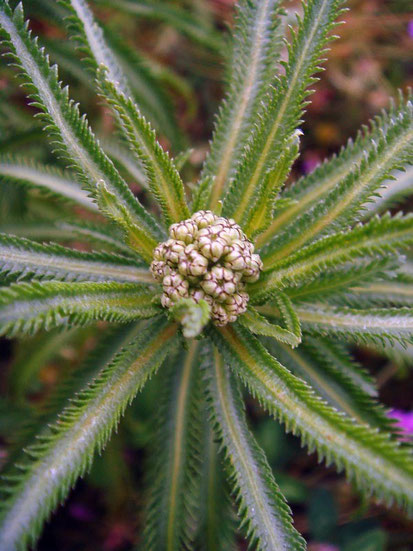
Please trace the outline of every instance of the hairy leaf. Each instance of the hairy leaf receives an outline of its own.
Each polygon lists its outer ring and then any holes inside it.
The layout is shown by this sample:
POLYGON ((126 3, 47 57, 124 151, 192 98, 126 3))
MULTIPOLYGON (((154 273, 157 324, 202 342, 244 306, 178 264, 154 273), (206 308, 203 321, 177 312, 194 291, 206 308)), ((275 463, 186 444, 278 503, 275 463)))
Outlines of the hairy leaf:
POLYGON ((301 331, 300 322, 287 295, 279 292, 274 298, 281 317, 287 329, 271 323, 257 311, 251 307, 239 319, 240 323, 249 329, 252 333, 272 337, 295 348, 301 341, 301 331))
MULTIPOLYGON (((48 58, 43 49, 38 46, 37 40, 33 39, 25 24, 21 4, 13 12, 5 0, 0 1, 0 25, 5 36, 5 41, 14 63, 23 70, 33 104, 40 109, 46 128, 55 141, 59 151, 65 156, 78 172, 88 190, 96 197, 96 183, 103 181, 111 194, 115 197, 122 212, 122 226, 126 231, 130 242, 147 261, 151 259, 152 251, 161 233, 156 223, 132 194, 109 159, 102 150, 90 129, 85 118, 80 116, 78 107, 69 98, 67 88, 62 88, 57 76, 57 68, 50 66, 48 58)), ((117 217, 116 222, 121 223, 117 217)))
MULTIPOLYGON (((256 246, 260 248, 267 243, 275 236, 284 232, 286 228, 305 215, 321 200, 325 198, 331 191, 349 178, 359 168, 364 159, 374 156, 378 142, 382 141, 387 132, 388 125, 396 126, 400 124, 397 111, 392 103, 389 113, 383 112, 381 116, 376 117, 358 133, 355 140, 350 139, 340 152, 316 167, 313 172, 303 177, 283 192, 282 196, 284 200, 294 201, 289 208, 275 212, 273 221, 266 231, 257 237, 256 246)), ((380 197, 372 198, 371 206, 380 197)), ((402 98, 400 103, 406 111, 407 105, 402 105, 402 98)), ((390 189, 393 183, 389 183, 390 189)), ((379 190, 380 196, 383 191, 379 190)))
POLYGON ((116 115, 122 132, 138 162, 142 165, 146 175, 149 187, 160 205, 167 226, 189 217, 189 211, 186 203, 183 183, 176 168, 166 152, 162 148, 156 139, 155 134, 150 125, 143 117, 135 103, 124 95, 111 81, 107 80, 107 73, 105 67, 101 66, 98 71, 98 77, 101 93, 111 106, 116 115))
POLYGON ((17 335, 32 334, 44 329, 49 330, 55 327, 69 325, 85 325, 97 320, 105 320, 115 322, 126 322, 141 318, 148 318, 158 314, 160 310, 153 301, 155 295, 144 287, 135 284, 101 283, 32 282, 16 284, 9 287, 0 289, 0 334, 12 337, 17 335))
POLYGON ((247 0, 242 0, 237 7, 232 60, 226 96, 219 113, 209 154, 203 170, 203 177, 214 175, 209 206, 214 209, 221 198, 223 190, 240 160, 241 154, 255 125, 258 114, 262 109, 261 101, 269 89, 270 84, 275 81, 276 63, 282 46, 281 23, 281 9, 279 0, 265 0, 253 3, 247 0))
POLYGON ((250 390, 271 413, 286 424, 287 429, 300 436, 311 451, 317 450, 320 458, 325 458, 328 464, 334 462, 340 470, 345 470, 350 479, 362 490, 389 503, 395 501, 411 510, 413 505, 413 470, 410 454, 396 442, 392 442, 387 435, 350 421, 329 406, 310 389, 306 383, 293 375, 270 355, 258 341, 244 329, 235 324, 230 327, 211 331, 212 338, 221 351, 225 360, 243 380, 250 390))
POLYGON ((92 382, 76 395, 60 415, 56 423, 52 424, 47 432, 42 434, 35 444, 27 450, 25 460, 19 467, 16 474, 10 477, 8 485, 3 487, 4 497, 1 503, 0 530, 0 540, 2 544, 2 551, 13 551, 24 548, 35 541, 39 534, 44 521, 49 517, 50 513, 66 496, 78 477, 84 474, 90 467, 95 451, 101 451, 128 404, 135 396, 146 381, 157 369, 171 349, 177 327, 171 325, 162 318, 153 321, 139 337, 115 357, 92 382))
POLYGON ((413 105, 410 99, 396 111, 394 107, 387 116, 384 128, 380 127, 380 132, 376 129, 375 136, 372 144, 359 164, 323 198, 305 213, 301 212, 299 217, 294 219, 284 230, 277 235, 263 252, 268 266, 279 260, 284 258, 327 230, 348 227, 355 219, 363 206, 379 189, 382 183, 389 177, 395 169, 403 169, 406 164, 413 162, 413 105))
POLYGON ((4 274, 10 274, 17 278, 21 278, 30 275, 39 278, 53 278, 65 280, 137 282, 153 283, 154 281, 149 271, 131 258, 108 253, 83 252, 67 248, 54 244, 42 245, 27 239, 0 234, 0 272, 4 274))
POLYGON ((288 60, 285 64, 285 74, 279 77, 272 90, 264 101, 262 112, 253 136, 238 167, 224 200, 223 215, 232 217, 237 221, 241 221, 251 205, 251 201, 257 188, 263 181, 267 172, 272 169, 283 148, 289 144, 300 122, 306 102, 306 98, 310 92, 307 87, 316 81, 314 74, 321 70, 319 66, 327 44, 329 31, 335 26, 334 22, 340 13, 341 0, 308 0, 304 5, 304 15, 298 18, 298 26, 292 33, 292 41, 288 47, 288 60))
MULTIPOLYGON (((49 222, 37 221, 8 223, 0 226, 0 233, 5 234, 12 235, 42 242, 46 241, 59 242, 76 242, 81 241, 89 244, 97 244, 101 247, 127 256, 133 256, 134 252, 129 247, 123 243, 121 234, 114 228, 106 224, 99 224, 91 222, 78 222, 72 219, 64 221, 53 221, 49 222)), ((137 266, 144 267, 138 256, 135 255, 137 266)))
MULTIPOLYGON (((164 22, 172 26, 192 40, 220 55, 224 53, 224 42, 220 34, 215 31, 210 25, 206 24, 205 19, 196 17, 196 15, 175 5, 156 0, 144 1, 146 0, 117 0, 115 7, 127 13, 151 20, 164 22)), ((112 0, 94 0, 98 3, 114 7, 112 0)))
POLYGON ((274 356, 286 367, 299 377, 303 379, 327 402, 339 411, 343 412, 361 424, 365 423, 389 432, 392 430, 392 424, 384 408, 377 403, 369 394, 365 392, 347 375, 337 368, 337 364, 331 353, 327 357, 318 347, 318 343, 316 339, 307 338, 296 351, 282 344, 274 343, 269 344, 269 348, 274 356))
POLYGON ((331 306, 323 304, 307 304, 299 306, 296 310, 304 329, 310 333, 324 336, 333 335, 360 342, 373 342, 392 343, 396 341, 403 343, 413 343, 413 309, 405 307, 399 308, 373 308, 359 309, 331 306))
MULTIPOLYGON (((413 216, 395 216, 385 215, 381 218, 376 217, 364 225, 359 225, 349 231, 331 235, 321 239, 272 266, 270 270, 263 274, 258 281, 249 286, 250 294, 254 302, 260 301, 264 297, 281 288, 295 286, 314 280, 320 273, 336 269, 343 264, 368 258, 383 257, 393 255, 396 251, 404 249, 413 242, 413 216)), ((264 257, 264 267, 270 268, 265 263, 264 257)))
POLYGON ((96 203, 92 201, 87 192, 82 189, 76 182, 73 174, 61 170, 56 167, 41 164, 25 158, 7 155, 0 156, 0 183, 8 182, 41 192, 54 198, 67 200, 95 212, 99 210, 96 203))
POLYGON ((224 365, 222 358, 215 349, 213 365, 210 361, 205 370, 211 414, 216 435, 225 453, 232 485, 236 496, 241 525, 244 529, 251 544, 259 551, 305 549, 305 543, 292 526, 291 512, 275 482, 270 468, 263 452, 248 429, 241 399, 241 394, 234 379, 224 365))
POLYGON ((191 517, 196 504, 193 499, 193 483, 199 460, 200 401, 199 396, 198 343, 194 340, 186 353, 181 353, 168 371, 159 419, 159 426, 154 447, 149 502, 147 506, 147 517, 145 525, 144 549, 151 550, 178 551, 191 548, 191 517))

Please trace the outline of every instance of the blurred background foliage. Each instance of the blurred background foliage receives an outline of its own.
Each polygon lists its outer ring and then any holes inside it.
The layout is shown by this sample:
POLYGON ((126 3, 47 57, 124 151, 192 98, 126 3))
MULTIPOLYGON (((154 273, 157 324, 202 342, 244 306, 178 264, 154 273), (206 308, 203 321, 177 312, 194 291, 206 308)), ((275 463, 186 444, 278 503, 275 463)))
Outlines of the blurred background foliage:
MULTIPOLYGON (((184 178, 190 187, 206 154, 225 79, 224 61, 230 49, 227 32, 233 20, 233 0, 90 0, 90 4, 105 27, 106 36, 134 78, 134 87, 144 113, 156 125, 162 144, 175 155, 180 154, 184 178)), ((310 171, 327 156, 336 152, 359 127, 388 104, 389 97, 413 83, 413 14, 409 0, 350 0, 351 10, 344 15, 345 24, 339 28, 340 40, 333 43, 326 71, 317 85, 303 127, 302 155, 294 168, 291 180, 310 171)), ((250 422, 274 470, 277 480, 293 509, 297 529, 305 535, 311 551, 407 551, 413 548, 413 524, 396 509, 390 510, 362 500, 336 471, 318 464, 315 455, 303 454, 297 440, 268 418, 251 398, 247 400, 250 422)), ((141 529, 141 511, 145 496, 142 474, 146 447, 150 444, 162 377, 150 382, 128 411, 124 422, 88 476, 77 485, 64 506, 57 511, 36 549, 124 551, 134 549, 141 529)), ((22 341, 1 341, 0 399, 0 464, 8 461, 29 430, 27 420, 38 422, 53 415, 53 395, 65 380, 77 379, 88 354, 98 344, 101 325, 92 328, 50 333, 22 341)), ((24 155, 63 169, 47 141, 15 78, 15 72, 2 61, 0 69, 0 230, 27 236, 42 241, 50 237, 50 223, 68 218, 68 207, 19 185, 7 168, 12 155, 24 155)), ((106 107, 95 100, 93 82, 67 36, 62 9, 55 0, 23 0, 33 30, 60 67, 61 80, 70 85, 71 95, 80 104, 111 156, 119 166, 136 194, 141 195, 140 172, 128 163, 127 153, 113 142, 114 125, 106 107)), ((413 394, 412 351, 403 353, 404 366, 379 356, 372 350, 358 349, 353 352, 378 379, 381 400, 398 414, 406 439, 412 436, 411 398, 413 394)), ((286 3, 288 18, 293 16, 295 2, 286 3)), ((55 238, 64 242, 64 231, 60 225, 55 238)), ((93 222, 94 213, 79 213, 93 222)), ((410 211, 413 203, 406 202, 402 210, 410 211)), ((69 245, 84 248, 81 239, 69 245)), ((238 541, 238 549, 246 549, 245 541, 238 541)))

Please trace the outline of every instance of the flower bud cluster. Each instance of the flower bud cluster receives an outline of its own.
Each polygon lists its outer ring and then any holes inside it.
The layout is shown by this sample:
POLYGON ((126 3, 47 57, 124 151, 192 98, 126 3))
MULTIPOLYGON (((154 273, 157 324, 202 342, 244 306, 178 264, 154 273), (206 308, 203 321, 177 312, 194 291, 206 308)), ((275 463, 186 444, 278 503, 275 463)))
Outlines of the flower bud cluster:
POLYGON ((169 230, 170 238, 155 248, 151 271, 156 280, 162 283, 163 289, 161 300, 163 306, 168 309, 183 298, 191 298, 198 303, 202 298, 211 306, 211 318, 216 325, 223 326, 236 320, 239 315, 246 311, 249 296, 245 291, 245 283, 257 281, 263 265, 258 254, 254 254, 254 247, 235 221, 216 215, 210 211, 199 211, 189 219, 172 225, 169 230))

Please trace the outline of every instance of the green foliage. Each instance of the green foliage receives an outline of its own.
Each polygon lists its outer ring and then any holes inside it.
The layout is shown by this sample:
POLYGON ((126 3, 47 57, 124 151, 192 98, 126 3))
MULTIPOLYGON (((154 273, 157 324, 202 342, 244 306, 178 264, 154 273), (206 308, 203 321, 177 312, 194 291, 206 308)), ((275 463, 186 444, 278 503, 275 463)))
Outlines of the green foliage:
MULTIPOLYGON (((407 93, 366 127, 341 152, 289 187, 283 187, 299 151, 301 120, 343 4, 340 0, 307 0, 295 26, 284 36, 284 14, 279 0, 240 0, 236 13, 225 97, 219 110, 211 146, 198 183, 186 188, 180 172, 190 154, 161 83, 138 52, 94 18, 86 0, 33 1, 31 11, 52 19, 62 29, 69 26, 86 63, 84 69, 68 41, 47 41, 51 54, 72 76, 108 101, 121 134, 100 143, 59 79, 58 71, 27 27, 21 4, 13 11, 6 0, 0 0, 0 27, 6 48, 58 156, 0 155, 1 230, 0 239, 0 335, 24 338, 9 382, 19 407, 10 431, 19 447, 10 452, 0 493, 0 550, 22 551, 34 546, 46 520, 103 448, 128 404, 164 361, 153 399, 157 430, 148 459, 150 470, 142 548, 157 551, 236 549, 234 509, 227 492, 229 486, 238 512, 239 529, 255 550, 303 550, 306 545, 293 526, 290 511, 276 478, 248 423, 238 379, 264 408, 328 463, 333 463, 367 496, 413 511, 413 468, 408 446, 401 443, 385 408, 378 403, 374 378, 348 353, 351 343, 368 345, 401 365, 411 364, 413 343, 413 265, 408 256, 413 240, 413 216, 384 212, 411 193, 412 128, 411 94, 407 93), (191 295, 205 259, 192 244, 195 221, 173 228, 179 239, 168 241, 156 260, 167 281, 163 294, 149 267, 157 244, 165 240, 170 225, 208 207, 240 224, 263 262, 263 271, 255 282, 245 266, 237 297, 226 290, 239 285, 232 265, 218 286, 212 241, 220 249, 220 221, 201 246, 208 247, 209 290, 229 302, 210 301, 210 294, 191 295), (26 411, 25 396, 37 373, 64 344, 100 333, 100 343, 82 368, 75 369, 24 431, 15 430, 26 411), (237 321, 220 327, 217 311, 223 304, 242 314, 237 321), (141 205, 123 178, 124 173, 139 185, 141 205), (175 159, 159 144, 154 129, 169 140, 175 159), (176 273, 158 259, 177 254, 176 273), (287 44, 287 61, 279 61, 284 40, 287 44), (190 210, 186 197, 190 190, 193 199, 190 210)), ((194 6, 185 11, 174 3, 100 0, 96 3, 171 25, 210 54, 222 56, 225 42, 211 18, 202 18, 194 6)), ((2 152, 39 138, 39 125, 10 105, 10 123, 0 144, 2 152)), ((237 242, 235 225, 226 220, 225 231, 237 242)), ((183 173, 193 179, 194 167, 185 166, 183 173)), ((247 264, 245 255, 227 263, 247 264)), ((251 266, 260 259, 250 255, 251 266)))
POLYGON ((6 551, 24 548, 37 537, 43 523, 58 503, 62 501, 78 477, 90 469, 94 452, 101 450, 119 421, 127 405, 146 381, 156 370, 162 362, 171 346, 171 340, 175 332, 162 320, 157 319, 150 324, 140 337, 125 348, 102 370, 98 377, 90 382, 85 388, 75 395, 59 416, 55 424, 50 426, 26 452, 26 458, 17 471, 6 478, 8 485, 2 488, 5 496, 2 501, 0 521, 2 548, 6 551))
POLYGON ((140 318, 147 318, 157 314, 159 310, 154 303, 154 293, 141 286, 133 284, 102 283, 84 282, 80 283, 58 282, 35 282, 31 283, 20 283, 0 290, 0 334, 11 336, 18 334, 32 334, 44 329, 48 330, 54 327, 68 324, 83 325, 96 320, 103 320, 119 322, 125 322, 140 318))
POLYGON ((116 115, 123 134, 137 160, 143 167, 149 186, 163 212, 166 226, 184 219, 190 215, 186 204, 184 187, 178 172, 172 161, 156 140, 155 134, 140 112, 136 104, 121 91, 114 82, 110 80, 105 65, 98 69, 98 79, 102 96, 106 99, 113 109, 116 115))
POLYGON ((413 241, 413 215, 404 216, 398 215, 392 217, 387 213, 382 218, 376 217, 364 225, 359 225, 349 231, 333 234, 321 239, 289 256, 271 267, 258 282, 252 284, 250 288, 252 297, 255 302, 260 301, 265 297, 280 288, 297 286, 303 283, 311 282, 321 273, 336 269, 346 263, 366 259, 374 259, 378 257, 392 256, 400 250, 405 250, 413 241))
POLYGON ((214 179, 209 207, 215 208, 224 188, 225 183, 233 174, 254 127, 254 121, 263 108, 261 102, 268 91, 269 86, 275 82, 274 68, 282 46, 281 22, 279 16, 281 12, 279 0, 267 0, 255 4, 244 0, 238 4, 236 26, 227 96, 220 110, 209 155, 203 171, 203 176, 213 175, 214 179))
POLYGON ((10 183, 38 191, 44 195, 63 200, 83 207, 94 212, 98 211, 96 204, 90 198, 87 192, 82 189, 77 183, 74 175, 69 172, 62 171, 55 167, 40 164, 29 159, 17 157, 17 156, 4 155, 0 157, 0 180, 1 184, 10 183))
POLYGON ((113 218, 130 234, 131 242, 145 258, 149 259, 159 231, 157 224, 134 197, 111 162, 102 150, 90 129, 85 118, 80 116, 78 107, 69 99, 67 87, 63 89, 58 79, 56 66, 51 67, 44 51, 32 37, 25 24, 23 11, 20 4, 13 13, 5 1, 0 6, 0 23, 5 36, 5 43, 8 47, 13 61, 23 72, 33 105, 39 108, 47 131, 54 138, 57 149, 78 172, 88 190, 99 199, 96 186, 98 182, 103 182, 108 191, 118 202, 118 211, 122 215, 113 218))
POLYGON ((215 351, 213 365, 209 360, 205 373, 212 420, 218 440, 225 453, 232 487, 238 503, 238 510, 241 524, 252 544, 260 551, 274 549, 305 549, 305 543, 291 525, 291 513, 276 484, 264 454, 249 431, 242 406, 241 394, 232 377, 223 364, 222 358, 215 351))
POLYGON ((335 462, 339 470, 344 470, 359 488, 372 492, 379 498, 388 503, 395 501, 402 503, 411 509, 413 505, 413 467, 409 453, 396 442, 392 442, 387 434, 378 432, 367 425, 358 425, 329 406, 301 379, 294 376, 274 358, 270 355, 257 339, 248 334, 245 330, 235 324, 218 332, 215 328, 211 333, 213 340, 223 355, 224 359, 242 379, 252 393, 271 414, 285 423, 287 430, 299 435, 311 451, 317 450, 320 458, 325 458, 328 464, 335 462))
POLYGON ((292 30, 292 39, 288 46, 288 61, 284 64, 285 74, 280 76, 264 100, 263 114, 258 121, 257 127, 243 157, 224 199, 223 213, 227 216, 231 216, 241 223, 252 206, 252 198, 265 182, 266 173, 273 169, 275 161, 283 150, 289 147, 300 121, 309 91, 307 87, 317 81, 313 75, 321 70, 319 66, 329 38, 329 32, 335 25, 334 21, 341 12, 340 7, 342 3, 340 0, 310 0, 303 5, 304 13, 302 17, 297 17, 297 28, 292 30))
POLYGON ((192 341, 187 352, 180 354, 170 367, 165 375, 165 383, 158 430, 152 451, 148 506, 145 530, 147 537, 144 548, 150 550, 164 549, 168 551, 190 548, 192 537, 191 525, 194 512, 197 506, 194 490, 194 479, 199 466, 199 455, 200 443, 199 436, 201 424, 199 388, 198 343, 192 341))
POLYGON ((66 248, 56 244, 42 245, 26 239, 0 234, 0 249, 1 253, 0 266, 0 273, 20 279, 34 276, 38 279, 43 278, 52 278, 64 280, 83 280, 131 282, 140 282, 153 283, 153 280, 147 270, 138 266, 136 260, 122 256, 108 253, 88 253, 66 248))

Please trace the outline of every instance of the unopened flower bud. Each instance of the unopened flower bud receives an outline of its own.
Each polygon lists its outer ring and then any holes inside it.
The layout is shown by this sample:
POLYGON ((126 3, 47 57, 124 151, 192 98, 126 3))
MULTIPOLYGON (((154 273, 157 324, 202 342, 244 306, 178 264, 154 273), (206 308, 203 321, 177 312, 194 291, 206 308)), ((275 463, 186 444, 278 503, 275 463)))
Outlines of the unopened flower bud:
POLYGON ((245 283, 256 281, 262 268, 262 263, 258 255, 254 253, 254 247, 233 219, 228 220, 209 211, 198 211, 190 219, 171 225, 170 230, 170 239, 155 248, 151 270, 155 278, 163 284, 163 292, 160 303, 166 308, 171 308, 182 299, 190 298, 198 305, 202 299, 210 306, 212 321, 217 325, 222 326, 235 321, 237 317, 246 311, 249 297, 245 290, 245 283))
POLYGON ((215 214, 210 211, 202 210, 194 214, 191 218, 191 220, 195 222, 195 223, 199 229, 202 229, 214 223, 217 217, 215 214))
POLYGON ((252 254, 250 258, 247 263, 247 267, 244 271, 244 281, 252 283, 258 280, 263 264, 258 254, 252 254))
POLYGON ((172 239, 178 240, 182 241, 187 244, 192 243, 196 232, 198 231, 198 227, 193 221, 189 219, 172 225, 170 227, 169 232, 172 239))

